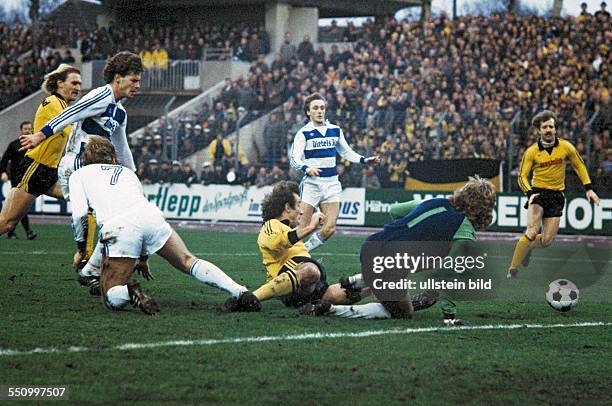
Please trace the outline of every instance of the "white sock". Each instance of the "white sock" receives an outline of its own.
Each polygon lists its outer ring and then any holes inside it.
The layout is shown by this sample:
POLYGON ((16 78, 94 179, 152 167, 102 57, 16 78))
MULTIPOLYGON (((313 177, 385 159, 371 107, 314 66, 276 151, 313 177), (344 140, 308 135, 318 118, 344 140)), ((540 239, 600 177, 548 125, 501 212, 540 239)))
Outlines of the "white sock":
POLYGON ((320 246, 324 244, 325 241, 321 239, 319 233, 314 233, 310 238, 305 244, 305 245, 308 250, 308 251, 312 251, 320 246))
POLYGON ((348 277, 349 281, 353 286, 356 289, 361 289, 365 287, 365 284, 363 279, 363 275, 360 273, 361 274, 357 274, 348 277))
POLYGON ((330 314, 340 317, 351 318, 378 319, 388 319, 392 318, 391 315, 384 307, 381 303, 370 303, 362 305, 333 305, 330 310, 330 314))
POLYGON ((229 292, 232 296, 237 297, 243 292, 248 290, 245 286, 239 285, 219 268, 215 265, 207 261, 199 259, 196 259, 193 263, 190 270, 190 274, 200 281, 212 286, 229 292))
POLYGON ((102 252, 103 246, 99 240, 93 251, 92 255, 85 266, 80 270, 79 274, 82 276, 100 276, 101 272, 102 258, 102 252))
POLYGON ((106 293, 106 300, 110 307, 116 309, 121 309, 130 302, 130 297, 128 291, 127 285, 118 285, 110 288, 106 293))

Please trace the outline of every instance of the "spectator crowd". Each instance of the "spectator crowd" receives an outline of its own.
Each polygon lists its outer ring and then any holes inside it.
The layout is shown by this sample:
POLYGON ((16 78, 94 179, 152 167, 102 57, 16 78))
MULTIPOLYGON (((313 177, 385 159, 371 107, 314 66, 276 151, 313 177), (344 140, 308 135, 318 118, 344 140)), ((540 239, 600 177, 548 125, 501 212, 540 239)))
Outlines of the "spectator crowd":
MULTIPOLYGON (((467 16, 452 20, 442 16, 425 24, 391 19, 366 22, 352 45, 333 45, 329 53, 321 46, 315 47, 306 35, 297 46, 290 33, 269 65, 260 58, 252 62, 248 76, 235 81, 227 80, 223 90, 192 119, 178 125, 199 135, 195 144, 188 135, 182 148, 188 153, 205 146, 219 134, 223 140, 234 130, 237 106, 245 107, 255 117, 274 109, 264 130, 265 149, 259 152, 258 162, 263 162, 268 171, 277 166, 290 177, 299 176, 288 170, 287 152, 293 136, 304 122, 302 106, 304 97, 317 90, 328 100, 327 119, 342 126, 349 142, 360 154, 377 153, 383 157, 383 164, 373 170, 342 162, 340 171, 346 187, 366 185, 388 187, 403 186, 411 163, 431 159, 481 158, 507 160, 510 154, 515 171, 525 150, 536 138, 529 125, 531 117, 540 109, 550 109, 558 113, 558 136, 570 140, 590 165, 592 176, 597 180, 610 177, 611 78, 610 73, 610 17, 602 12, 595 16, 585 13, 577 18, 551 18, 495 14, 488 17, 467 16)), ((210 162, 222 161, 222 168, 235 167, 235 159, 218 153, 210 162)), ((254 173, 250 165, 244 165, 242 173, 254 173)))
POLYGON ((11 26, 5 22, 0 23, 0 110, 39 89, 44 75, 57 67, 61 63, 73 63, 74 59, 68 48, 79 48, 83 61, 96 60, 103 60, 118 51, 127 49, 140 54, 147 68, 158 67, 166 70, 170 59, 181 60, 220 59, 232 57, 236 60, 250 61, 270 52, 270 41, 263 24, 255 25, 245 23, 225 24, 207 24, 200 20, 168 27, 133 24, 96 28, 71 24, 61 28, 50 22, 40 21, 35 41, 31 26, 18 21, 11 26), (232 52, 205 55, 206 51, 212 48, 223 48, 232 52))
MULTIPOLYGON (((402 187, 412 162, 434 159, 486 158, 512 161, 514 171, 526 148, 536 139, 528 124, 538 110, 551 109, 558 114, 558 136, 572 141, 589 165, 595 180, 610 178, 611 162, 610 130, 612 118, 610 99, 611 78, 610 71, 612 34, 609 14, 600 12, 592 16, 586 9, 579 17, 548 18, 531 15, 493 14, 489 16, 463 16, 452 20, 443 15, 424 24, 391 18, 370 20, 357 30, 350 26, 343 30, 332 24, 328 32, 353 42, 331 46, 329 52, 306 36, 297 40, 289 33, 269 64, 261 56, 269 51, 269 42, 263 26, 240 24, 233 26, 196 24, 177 27, 147 27, 127 26, 111 30, 99 29, 79 40, 84 58, 97 58, 123 48, 150 54, 153 66, 162 66, 166 59, 199 59, 207 46, 232 48, 234 57, 251 62, 248 74, 234 81, 227 79, 221 91, 191 116, 154 128, 146 128, 142 136, 131 141, 141 174, 148 181, 174 182, 182 171, 193 182, 218 182, 257 185, 282 177, 299 177, 288 168, 287 152, 295 132, 304 124, 303 101, 310 92, 320 92, 328 101, 327 119, 341 126, 350 145, 361 154, 379 153, 384 162, 376 168, 365 168, 342 161, 339 170, 344 186, 402 187), (246 109, 246 123, 272 111, 263 132, 264 144, 256 150, 261 167, 249 163, 241 152, 236 157, 231 134, 236 128, 239 107, 246 109), (210 158, 198 177, 190 167, 161 160, 162 137, 176 131, 180 159, 209 146, 210 158)), ((10 64, 20 53, 10 45, 28 29, 3 26, 0 39, 5 52, 1 57, 3 95, 16 79, 20 66, 10 64)), ((58 55, 44 55, 35 49, 26 59, 44 71, 48 64, 56 64, 58 55)))

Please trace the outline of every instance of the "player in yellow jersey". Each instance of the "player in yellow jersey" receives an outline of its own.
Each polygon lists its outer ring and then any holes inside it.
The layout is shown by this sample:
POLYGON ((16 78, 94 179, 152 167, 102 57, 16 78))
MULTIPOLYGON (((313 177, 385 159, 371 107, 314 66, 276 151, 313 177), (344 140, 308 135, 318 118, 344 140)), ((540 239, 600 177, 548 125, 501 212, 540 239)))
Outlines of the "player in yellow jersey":
MULTIPOLYGON (((329 286, 326 280, 326 275, 322 265, 311 257, 302 240, 316 231, 321 223, 325 221, 325 215, 320 212, 314 213, 308 225, 296 227, 301 214, 300 207, 299 187, 296 182, 282 181, 275 185, 271 194, 267 195, 262 203, 262 212, 264 223, 257 238, 268 280, 252 293, 261 301, 279 297, 286 306, 298 307, 308 303, 323 300, 336 304, 349 304, 362 299, 359 295, 352 295, 337 284, 329 286)), ((236 299, 232 298, 226 302, 226 306, 230 311, 247 310, 236 299)))
MULTIPOLYGON (((25 215, 36 198, 43 194, 62 199, 63 197, 58 181, 58 175, 57 168, 63 153, 71 128, 67 127, 61 132, 53 135, 34 148, 28 150, 18 169, 18 185, 12 189, 2 208, 0 215, 0 235, 13 230, 21 219, 25 215)), ((45 98, 37 110, 34 121, 34 130, 37 131, 51 119, 59 114, 67 107, 69 103, 77 99, 81 89, 81 79, 79 70, 69 65, 62 64, 54 71, 46 75, 42 87, 49 96, 45 98)))
POLYGON ((592 190, 591 183, 585 164, 573 145, 570 142, 556 138, 556 118, 551 111, 545 110, 533 116, 532 125, 536 130, 538 135, 538 141, 526 150, 521 163, 518 183, 522 190, 529 198, 527 205, 528 213, 528 225, 524 235, 517 242, 507 277, 512 278, 517 277, 519 265, 527 265, 531 249, 548 247, 554 240, 559 230, 560 219, 565 203, 565 198, 563 192, 565 188, 565 173, 566 165, 569 161, 585 187, 587 199, 598 206, 599 200, 597 194, 592 190), (530 184, 528 177, 533 168, 533 176, 530 184))

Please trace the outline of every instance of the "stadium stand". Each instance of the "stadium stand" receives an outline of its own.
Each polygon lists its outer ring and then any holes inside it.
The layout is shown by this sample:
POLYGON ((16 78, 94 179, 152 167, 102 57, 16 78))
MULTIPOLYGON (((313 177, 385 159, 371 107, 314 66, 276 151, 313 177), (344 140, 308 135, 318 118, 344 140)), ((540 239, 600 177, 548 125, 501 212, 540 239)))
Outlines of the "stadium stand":
MULTIPOLYGON (((511 163, 514 171, 525 149, 535 139, 529 130, 529 120, 537 109, 549 108, 559 113, 559 136, 571 140, 585 159, 599 187, 610 188, 610 48, 609 17, 604 15, 556 18, 494 14, 488 17, 466 16, 451 20, 444 15, 424 24, 387 18, 370 19, 361 26, 341 28, 334 24, 319 31, 323 40, 352 41, 326 48, 307 37, 292 38, 290 33, 276 55, 265 60, 262 56, 269 51, 269 39, 262 24, 208 24, 199 22, 171 26, 155 25, 110 29, 101 28, 87 35, 75 26, 48 30, 48 43, 42 43, 27 55, 20 55, 20 45, 28 42, 28 28, 21 24, 0 26, 3 54, 0 58, 1 107, 33 91, 31 87, 49 69, 66 60, 66 56, 48 51, 68 38, 77 39, 84 60, 102 58, 118 49, 138 50, 148 63, 163 70, 169 59, 201 59, 206 48, 231 48, 233 58, 249 61, 251 65, 247 75, 228 82, 222 91, 195 115, 172 123, 179 133, 179 159, 210 145, 218 132, 226 139, 235 129, 237 107, 244 107, 248 115, 244 125, 275 110, 280 121, 274 120, 264 128, 264 146, 258 146, 257 160, 270 169, 277 165, 287 171, 287 147, 300 120, 302 99, 316 90, 328 99, 328 119, 342 126, 349 141, 358 152, 382 154, 384 161, 376 173, 383 187, 403 186, 411 162, 433 159, 494 158, 511 163), (573 46, 577 39, 587 39, 580 48, 573 46)), ((345 162, 347 185, 361 186, 366 173, 345 162)), ((134 141, 137 156, 140 148, 150 148, 156 134, 152 133, 134 141)), ((234 166, 236 157, 222 153, 224 171, 234 166)), ((239 178, 246 178, 251 168, 246 164, 239 178)), ((569 188, 577 186, 570 179, 569 188)))
MULTIPOLYGON (((606 39, 606 20, 592 17, 549 19, 533 16, 514 16, 495 14, 489 17, 462 17, 454 21, 441 17, 426 24, 424 29, 419 23, 393 20, 367 21, 352 46, 333 47, 327 54, 322 47, 313 48, 304 40, 294 48, 287 46, 268 64, 254 61, 247 78, 227 85, 232 89, 243 89, 246 82, 254 92, 244 100, 238 101, 233 90, 219 95, 217 103, 231 112, 240 104, 252 112, 268 111, 291 99, 293 106, 283 112, 286 127, 295 122, 304 96, 313 91, 322 92, 328 99, 328 119, 342 125, 347 136, 360 152, 375 151, 384 157, 385 162, 377 171, 383 187, 402 185, 410 162, 432 159, 486 158, 506 160, 511 153, 515 169, 525 149, 535 138, 529 131, 529 120, 538 109, 549 108, 559 112, 559 136, 573 141, 589 164, 598 182, 607 189, 606 155, 610 144, 609 70, 610 54, 606 39), (585 47, 576 48, 571 45, 577 36, 593 38, 585 47)), ((286 170, 286 142, 280 142, 279 133, 289 129, 265 128, 268 151, 261 151, 258 160, 271 168, 277 160, 286 170)), ((365 174, 348 166, 349 185, 360 186, 365 174)))

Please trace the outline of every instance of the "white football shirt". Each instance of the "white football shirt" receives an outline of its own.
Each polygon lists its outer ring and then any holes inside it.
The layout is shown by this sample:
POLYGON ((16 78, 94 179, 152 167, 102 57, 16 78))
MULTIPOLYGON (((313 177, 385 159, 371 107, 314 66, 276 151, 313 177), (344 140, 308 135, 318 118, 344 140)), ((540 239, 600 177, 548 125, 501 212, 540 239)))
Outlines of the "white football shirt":
POLYGON ((106 221, 116 216, 129 215, 133 214, 136 216, 144 211, 154 211, 162 215, 158 208, 145 197, 142 186, 137 176, 128 168, 120 165, 104 164, 90 164, 75 171, 69 178, 69 186, 72 209, 72 223, 75 240, 84 241, 83 230, 83 219, 86 219, 89 206, 95 211, 98 224, 102 227, 106 221))

